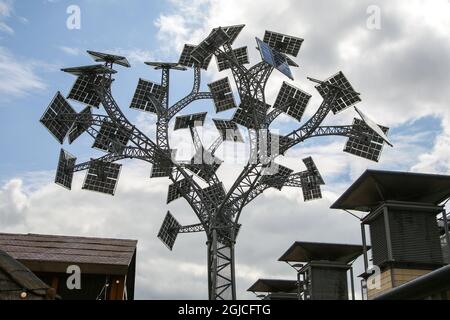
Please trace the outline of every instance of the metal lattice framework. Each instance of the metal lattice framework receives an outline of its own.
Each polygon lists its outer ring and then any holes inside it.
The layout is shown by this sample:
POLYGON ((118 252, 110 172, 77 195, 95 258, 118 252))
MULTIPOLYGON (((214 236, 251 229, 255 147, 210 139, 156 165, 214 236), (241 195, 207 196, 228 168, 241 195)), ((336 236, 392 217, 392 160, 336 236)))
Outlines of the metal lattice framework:
POLYGON ((311 138, 326 136, 341 136, 349 138, 344 151, 378 162, 384 143, 390 144, 385 135, 389 129, 378 126, 358 110, 362 120, 356 119, 351 126, 322 126, 324 119, 331 113, 338 113, 361 101, 359 93, 355 92, 347 78, 340 72, 324 81, 308 78, 314 82, 323 100, 313 116, 288 135, 280 136, 272 133, 272 123, 283 112, 301 121, 312 95, 284 82, 273 108, 266 101, 264 89, 274 69, 293 79, 291 68, 298 66, 289 56, 296 57, 304 39, 267 31, 263 40, 256 38, 262 61, 250 67, 243 66, 248 62, 247 48, 233 49, 232 44, 244 27, 244 25, 214 28, 210 35, 198 45, 185 45, 178 63, 147 62, 148 65, 161 72, 161 84, 140 79, 131 103, 130 108, 155 114, 157 118, 156 142, 149 138, 126 118, 112 95, 111 86, 116 71, 112 69, 115 64, 125 67, 130 66, 125 57, 89 51, 94 60, 103 64, 63 69, 77 78, 68 98, 88 105, 78 114, 62 95, 58 92, 40 121, 62 145, 67 136, 70 144, 86 132, 94 139, 94 147, 105 152, 104 156, 76 165, 76 158, 65 151, 61 151, 55 182, 70 190, 74 172, 87 171, 83 189, 114 195, 121 167, 117 162, 126 159, 136 159, 153 164, 151 177, 166 177, 171 180, 167 199, 168 203, 184 197, 200 222, 194 225, 182 226, 169 211, 157 236, 172 250, 179 233, 205 232, 207 240, 209 299, 236 299, 234 251, 241 213, 245 207, 270 188, 281 190, 285 187, 302 188, 305 201, 321 198, 321 185, 325 184, 312 158, 303 159, 307 170, 299 172, 277 164, 275 160, 294 147, 311 138), (176 161, 169 140, 169 122, 192 103, 201 99, 211 100, 217 112, 237 108, 232 119, 214 119, 214 123, 219 132, 218 137, 208 149, 204 146, 196 129, 206 121, 206 113, 176 117, 175 130, 190 130, 196 153, 192 160, 184 163, 176 161), (235 143, 244 141, 238 125, 247 128, 250 156, 247 163, 231 187, 227 191, 216 172, 222 162, 215 154, 224 141, 235 143), (192 91, 172 106, 169 102, 169 84, 171 70, 184 71, 192 67, 194 76, 192 91), (232 74, 239 100, 235 99, 228 77, 209 84, 210 92, 200 92, 201 69, 207 69, 215 55, 219 70, 229 70, 232 74), (105 115, 92 113, 92 108, 101 106, 107 111, 105 115))

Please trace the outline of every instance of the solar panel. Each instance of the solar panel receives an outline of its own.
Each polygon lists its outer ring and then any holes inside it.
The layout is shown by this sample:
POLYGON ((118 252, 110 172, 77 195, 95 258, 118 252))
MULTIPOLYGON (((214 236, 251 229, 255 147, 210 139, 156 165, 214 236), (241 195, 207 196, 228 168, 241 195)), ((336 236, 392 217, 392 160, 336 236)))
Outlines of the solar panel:
POLYGON ((236 108, 236 105, 234 99, 232 90, 229 81, 228 77, 225 78, 212 83, 208 84, 208 86, 213 96, 213 100, 215 105, 215 108, 217 113, 225 111, 231 109, 236 108))
POLYGON ((165 92, 164 88, 160 85, 154 83, 140 78, 136 89, 131 103, 130 108, 152 113, 157 113, 157 109, 152 100, 153 99, 160 103, 162 102, 165 96, 165 92))
POLYGON ((207 115, 207 112, 203 112, 205 113, 200 113, 182 116, 177 117, 175 122, 175 126, 174 130, 186 129, 191 128, 197 126, 203 126, 204 123, 207 115))
POLYGON ((276 164, 275 168, 266 168, 263 172, 263 176, 261 180, 261 183, 268 185, 273 188, 280 190, 284 187, 284 185, 288 180, 290 176, 293 172, 293 170, 291 169, 278 164, 276 164), (271 172, 275 169, 276 167, 276 172, 271 172))
POLYGON ((91 126, 93 122, 92 115, 92 111, 90 106, 88 106, 80 112, 77 117, 77 119, 70 130, 68 137, 69 144, 71 144, 77 139, 91 126))
POLYGON ((210 198, 214 203, 214 207, 216 207, 218 203, 220 203, 224 200, 226 196, 226 192, 223 183, 218 183, 210 186, 204 189, 203 190, 206 196, 210 198))
POLYGON ((154 67, 155 70, 158 70, 166 68, 180 71, 184 71, 187 70, 186 67, 182 66, 178 63, 157 62, 145 62, 145 64, 149 66, 154 67))
POLYGON ((72 126, 73 122, 63 121, 65 116, 73 117, 77 114, 74 110, 61 94, 59 91, 55 96, 45 112, 40 121, 59 142, 63 144, 65 138, 72 126))
MULTIPOLYGON (((229 36, 229 38, 228 42, 230 45, 233 44, 236 39, 239 35, 242 30, 245 26, 244 24, 240 25, 235 25, 231 26, 221 27, 224 32, 229 36)), ((216 30, 218 28, 216 28, 212 30, 216 30)))
MULTIPOLYGON (((358 119, 354 119, 353 127, 359 134, 349 138, 344 148, 344 152, 345 152, 373 161, 378 162, 383 148, 384 140, 379 135, 366 125, 364 121, 358 119)), ((390 128, 380 126, 381 130, 386 134, 387 134, 390 128)))
POLYGON ((192 59, 191 54, 191 53, 195 48, 197 46, 186 44, 182 52, 180 59, 178 63, 179 65, 191 68, 195 66, 197 66, 205 70, 207 70, 212 59, 212 54, 207 58, 200 64, 196 61, 192 59))
POLYGON ((282 146, 290 145, 294 140, 294 139, 287 136, 283 136, 278 134, 272 133, 270 133, 268 141, 267 140, 268 146, 267 155, 270 156, 272 155, 272 151, 279 152, 282 146), (274 144, 272 147, 272 143, 274 144))
POLYGON ((256 119, 258 123, 262 123, 265 119, 267 112, 270 107, 271 106, 251 97, 246 97, 244 96, 238 109, 235 113, 233 117, 234 122, 250 129, 254 127, 254 117, 253 110, 256 110, 256 119))
POLYGON ((99 192, 106 194, 114 195, 120 173, 121 169, 121 165, 119 164, 111 163, 99 160, 91 161, 91 164, 86 176, 82 189, 99 192))
POLYGON ((184 193, 188 193, 190 191, 190 187, 189 183, 186 179, 182 179, 170 185, 168 189, 167 204, 168 204, 182 197, 182 193, 179 190, 181 189, 184 193))
POLYGON ((319 171, 312 158, 313 157, 310 157, 303 159, 303 161, 310 175, 316 178, 316 182, 320 185, 324 185, 325 183, 319 171))
POLYGON ((88 50, 87 53, 97 62, 104 62, 117 64, 126 67, 131 67, 130 63, 129 62, 126 57, 98 52, 88 50))
POLYGON ((311 98, 311 95, 293 86, 284 82, 280 90, 273 108, 280 110, 297 120, 300 121, 306 109, 311 98))
POLYGON ((178 222, 169 211, 166 216, 160 229, 158 234, 158 238, 170 249, 168 250, 172 250, 177 237, 181 226, 178 222))
POLYGON ((286 76, 292 80, 294 80, 294 78, 289 65, 284 55, 278 52, 273 49, 267 44, 260 40, 261 39, 256 38, 259 50, 263 61, 272 66, 286 76))
POLYGON ((236 123, 232 121, 228 120, 213 119, 213 121, 216 127, 220 133, 224 141, 244 142, 244 140, 240 131, 236 123))
POLYGON ((325 100, 330 91, 330 87, 326 85, 331 85, 346 90, 339 94, 337 100, 332 108, 333 113, 336 114, 362 101, 359 96, 356 92, 352 93, 354 90, 352 86, 343 73, 340 72, 330 78, 323 83, 315 87, 321 95, 325 100))
POLYGON ((92 87, 102 85, 108 88, 111 86, 112 80, 105 77, 101 75, 98 75, 93 78, 87 75, 82 75, 77 78, 67 98, 98 108, 101 102, 101 99, 92 87))
MULTIPOLYGON (((248 64, 249 62, 247 47, 242 47, 232 51, 232 56, 236 57, 236 62, 240 65, 248 64)), ((227 59, 227 55, 224 53, 217 55, 217 60, 218 70, 221 71, 228 69, 230 69, 233 64, 227 59)))
POLYGON ((298 38, 271 31, 266 31, 263 41, 270 46, 270 47, 278 52, 288 54, 297 57, 298 54, 304 39, 298 38))
POLYGON ((128 143, 131 135, 131 132, 124 128, 120 128, 115 124, 111 122, 106 121, 102 123, 102 124, 92 147, 103 151, 108 152, 121 153, 128 143))
POLYGON ((114 74, 118 71, 116 71, 101 64, 96 64, 98 65, 92 65, 76 67, 67 68, 61 69, 61 71, 72 74, 77 76, 88 75, 99 75, 114 74))
POLYGON ((76 162, 76 158, 66 151, 62 149, 61 150, 55 179, 55 183, 64 187, 71 190, 71 187, 74 173, 73 170, 76 162))
POLYGON ((355 106, 355 109, 361 117, 365 124, 377 134, 388 144, 392 147, 393 146, 384 132, 380 127, 380 126, 373 121, 361 111, 357 108, 355 106))
POLYGON ((175 158, 175 154, 176 150, 167 150, 169 151, 164 151, 165 155, 156 155, 157 159, 157 161, 153 164, 151 172, 151 178, 158 178, 169 177, 173 171, 174 165, 171 159, 175 158))
POLYGON ((303 175, 301 178, 302 188, 304 199, 305 202, 323 198, 322 197, 322 195, 320 185, 316 183, 316 178, 310 175, 303 175))
POLYGON ((226 43, 229 42, 230 38, 225 31, 221 28, 217 28, 212 31, 208 37, 192 50, 190 55, 193 60, 200 64, 202 64, 213 55, 215 51, 226 43))

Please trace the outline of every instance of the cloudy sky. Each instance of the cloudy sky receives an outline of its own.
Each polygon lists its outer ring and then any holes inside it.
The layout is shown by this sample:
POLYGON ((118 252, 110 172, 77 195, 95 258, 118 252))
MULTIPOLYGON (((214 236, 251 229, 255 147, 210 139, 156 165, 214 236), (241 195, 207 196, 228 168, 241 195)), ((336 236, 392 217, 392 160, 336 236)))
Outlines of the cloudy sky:
MULTIPOLYGON (((207 298, 206 253, 205 238, 202 234, 180 236, 173 252, 169 252, 155 236, 168 209, 184 224, 197 223, 183 199, 168 206, 165 202, 168 183, 165 179, 149 180, 149 165, 136 162, 125 162, 116 196, 112 197, 81 191, 83 174, 76 175, 72 192, 52 184, 60 147, 38 121, 57 90, 67 94, 74 79, 58 70, 63 67, 91 64, 85 50, 107 51, 128 56, 134 68, 119 71, 113 89, 114 95, 129 117, 150 135, 154 134, 154 118, 127 109, 139 77, 159 82, 160 75, 142 63, 149 60, 177 61, 184 43, 198 43, 213 27, 245 23, 246 27, 235 46, 248 45, 252 64, 259 62, 254 37, 263 37, 265 29, 303 37, 305 41, 297 61, 301 67, 295 70, 295 85, 315 95, 304 119, 314 113, 321 100, 306 76, 325 79, 341 69, 363 97, 360 108, 378 122, 391 128, 390 136, 395 148, 386 148, 378 164, 343 153, 345 139, 337 138, 310 141, 294 149, 281 161, 297 171, 303 170, 301 158, 313 156, 327 183, 322 200, 304 204, 300 190, 270 191, 246 208, 242 216, 242 227, 237 247, 238 298, 253 298, 245 291, 257 278, 296 278, 291 268, 275 260, 296 240, 350 243, 360 243, 359 222, 352 216, 328 208, 352 182, 368 168, 449 174, 450 170, 450 91, 448 87, 450 83, 450 3, 446 0, 423 1, 419 0, 374 1, 356 0, 259 0, 164 0, 155 1, 81 0, 68 1, 60 0, 0 0, 0 212, 0 232, 35 233, 130 238, 139 240, 138 254, 137 297, 143 299, 203 299, 207 298), (77 5, 81 14, 80 30, 67 28, 68 5, 77 5)), ((172 102, 189 91, 192 78, 191 71, 173 74, 172 102)), ((83 161, 98 155, 88 137, 83 137, 76 145, 63 147, 83 161)), ((275 72, 267 89, 268 102, 273 103, 284 77, 275 72)), ((219 172, 228 187, 239 168, 238 163, 225 163, 219 172)), ((356 115, 351 109, 325 120, 330 124, 350 124, 356 115)), ((197 103, 186 109, 188 113, 209 110, 211 117, 228 118, 228 114, 214 115, 211 103, 197 103)), ((287 132, 300 125, 282 116, 276 123, 281 132, 287 132)), ((204 76, 206 83, 221 78, 214 64, 204 76)), ((209 124, 205 141, 215 137, 209 124)))

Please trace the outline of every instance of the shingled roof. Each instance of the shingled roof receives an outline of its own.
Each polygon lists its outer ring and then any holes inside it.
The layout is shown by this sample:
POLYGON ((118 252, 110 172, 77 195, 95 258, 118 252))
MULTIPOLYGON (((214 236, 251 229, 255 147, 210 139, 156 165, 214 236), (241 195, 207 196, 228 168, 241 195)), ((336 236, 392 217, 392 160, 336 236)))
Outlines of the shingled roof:
POLYGON ((35 272, 66 272, 67 266, 75 264, 81 267, 84 273, 102 274, 104 273, 121 275, 126 274, 136 252, 137 241, 133 240, 106 239, 100 238, 72 237, 63 236, 28 234, 8 234, 0 233, 0 250, 3 250, 15 259, 20 261, 29 268, 35 272))
POLYGON ((9 299, 13 300, 20 299, 20 294, 24 292, 28 294, 26 297, 21 297, 24 299, 34 299, 38 298, 45 299, 55 298, 50 296, 50 287, 41 280, 25 266, 13 258, 4 251, 0 250, 0 300, 9 299))

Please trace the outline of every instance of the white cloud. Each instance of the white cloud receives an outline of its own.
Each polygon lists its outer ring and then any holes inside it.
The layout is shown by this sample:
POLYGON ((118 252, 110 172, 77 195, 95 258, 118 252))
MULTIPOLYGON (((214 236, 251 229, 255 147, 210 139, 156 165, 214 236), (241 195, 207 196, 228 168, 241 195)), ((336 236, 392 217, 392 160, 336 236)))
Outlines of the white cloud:
POLYGON ((6 22, 7 19, 10 18, 13 11, 13 1, 11 0, 0 0, 0 31, 11 35, 15 33, 14 32, 13 28, 9 26, 6 22))
POLYGON ((65 53, 69 55, 78 56, 80 53, 80 49, 72 47, 64 46, 59 46, 59 49, 65 53))
POLYGON ((46 88, 44 81, 35 73, 35 70, 40 64, 32 60, 22 60, 16 57, 7 49, 3 47, 0 47, 0 92, 2 95, 2 99, 6 99, 10 97, 18 97, 26 95, 33 91, 42 90, 46 88))

